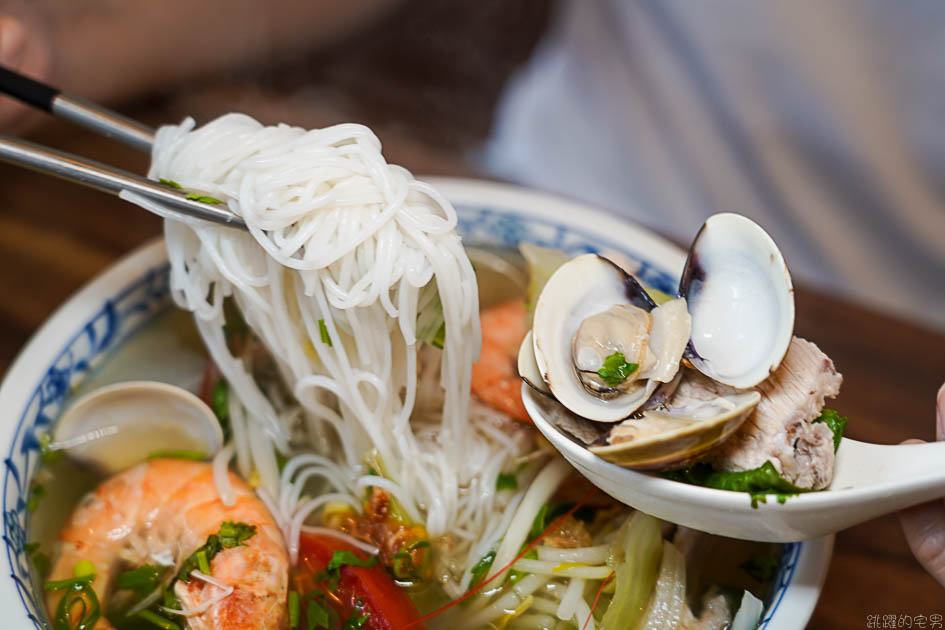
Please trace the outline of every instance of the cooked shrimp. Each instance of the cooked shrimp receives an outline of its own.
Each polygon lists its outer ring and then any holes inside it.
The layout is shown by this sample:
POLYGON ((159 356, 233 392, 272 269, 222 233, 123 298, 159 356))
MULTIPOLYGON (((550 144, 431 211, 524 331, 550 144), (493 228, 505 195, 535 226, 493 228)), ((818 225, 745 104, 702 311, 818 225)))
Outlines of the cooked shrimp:
POLYGON ((517 367, 517 356, 520 345, 526 334, 526 308, 523 299, 515 299, 484 310, 480 316, 482 331, 482 348, 479 361, 472 366, 471 390, 474 395, 486 404, 523 422, 531 423, 521 398, 521 381, 517 367))
MULTIPOLYGON (((212 579, 226 585, 226 589, 193 576, 188 582, 176 581, 174 589, 185 611, 200 610, 187 616, 189 630, 266 630, 280 628, 286 608, 288 576, 288 559, 281 533, 269 512, 244 481, 230 473, 236 499, 233 507, 224 506, 216 488, 211 464, 177 459, 158 459, 140 465, 109 478, 83 499, 60 534, 62 546, 50 576, 52 580, 71 578, 75 564, 83 560, 92 562, 97 572, 92 585, 104 609, 118 572, 146 564, 179 564, 207 541, 208 536, 218 533, 223 522, 230 521, 256 526, 256 533, 242 545, 219 551, 210 564, 212 579), (212 599, 219 599, 204 609, 201 605, 212 599), (220 597, 230 586, 233 590, 228 596, 220 597)), ((55 610, 62 593, 52 592, 46 600, 50 610, 55 610)), ((112 626, 102 615, 94 630, 111 630, 112 626)))

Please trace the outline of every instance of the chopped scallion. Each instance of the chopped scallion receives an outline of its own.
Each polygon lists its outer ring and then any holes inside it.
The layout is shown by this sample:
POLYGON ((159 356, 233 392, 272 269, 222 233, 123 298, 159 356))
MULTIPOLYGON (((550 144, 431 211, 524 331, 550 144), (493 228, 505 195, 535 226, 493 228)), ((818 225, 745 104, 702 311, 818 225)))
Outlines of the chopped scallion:
POLYGON ((327 329, 324 319, 319 319, 318 322, 321 341, 326 344, 330 347, 332 347, 332 342, 327 329))
POLYGON ((290 591, 288 594, 288 604, 289 624, 290 628, 294 628, 298 627, 300 616, 300 602, 299 593, 296 591, 290 591))
POLYGON ((88 560, 81 560, 74 565, 73 572, 74 577, 79 578, 90 576, 94 578, 96 572, 94 564, 88 560))
POLYGON ((624 355, 620 352, 615 352, 607 357, 604 361, 602 366, 597 373, 604 382, 611 387, 615 387, 621 383, 638 368, 638 364, 626 362, 624 355))
POLYGON ((199 570, 205 574, 210 574, 210 566, 207 557, 206 551, 201 549, 197 553, 197 562, 199 570))
POLYGON ((186 199, 196 201, 202 203, 210 204, 214 205, 223 203, 222 201, 216 198, 206 195, 198 194, 200 193, 191 192, 186 195, 186 199))
POLYGON ((85 576, 59 580, 47 581, 44 585, 44 590, 49 591, 55 591, 67 589, 80 585, 89 585, 94 579, 94 575, 87 575, 85 576))

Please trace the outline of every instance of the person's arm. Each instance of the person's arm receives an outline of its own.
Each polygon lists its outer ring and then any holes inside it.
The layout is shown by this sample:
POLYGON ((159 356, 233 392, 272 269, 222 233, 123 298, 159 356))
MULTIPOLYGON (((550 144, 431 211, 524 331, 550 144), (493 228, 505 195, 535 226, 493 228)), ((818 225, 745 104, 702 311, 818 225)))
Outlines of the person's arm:
MULTIPOLYGON (((264 65, 309 51, 341 38, 382 15, 399 0, 148 0, 84 0, 65 2, 57 0, 0 0, 0 63, 72 93, 103 103, 119 102, 176 83, 230 69, 264 65)), ((0 129, 24 111, 0 97, 0 129)))
MULTIPOLYGON (((945 587, 945 500, 938 500, 901 511, 899 515, 902 528, 909 545, 916 558, 929 573, 945 587)), ((936 437, 937 441, 945 441, 945 383, 937 394, 936 437)))

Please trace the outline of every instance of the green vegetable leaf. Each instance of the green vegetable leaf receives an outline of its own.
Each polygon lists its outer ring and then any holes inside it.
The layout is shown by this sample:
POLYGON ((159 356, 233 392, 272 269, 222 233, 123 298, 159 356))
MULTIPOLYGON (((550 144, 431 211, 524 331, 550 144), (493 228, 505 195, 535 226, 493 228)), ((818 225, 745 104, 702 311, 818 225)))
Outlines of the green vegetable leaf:
POLYGON ((597 373, 605 383, 611 387, 615 387, 621 383, 640 366, 635 363, 628 363, 623 354, 619 352, 615 352, 607 357, 602 366, 597 373))
POLYGON ((498 491, 507 490, 518 490, 518 483, 516 475, 513 473, 500 472, 496 481, 496 488, 498 491))
MULTIPOLYGON (((249 539, 256 534, 257 527, 240 522, 224 521, 221 525, 218 533, 209 536, 206 543, 194 551, 182 564, 175 578, 185 582, 189 582, 190 573, 195 570, 200 570, 201 560, 200 553, 204 554, 207 565, 211 563, 216 554, 225 549, 241 546, 249 539)), ((173 582, 167 588, 172 588, 173 582)))
POLYGON ((117 583, 117 588, 136 591, 140 595, 145 595, 152 591, 159 585, 162 572, 162 568, 155 565, 145 564, 135 569, 122 573, 118 576, 117 583))
POLYGON ((186 195, 186 199, 196 201, 202 203, 214 205, 221 204, 223 203, 222 200, 206 195, 198 194, 200 193, 191 192, 186 195))
POLYGON ((707 464, 698 464, 689 468, 665 473, 665 477, 685 483, 717 489, 748 493, 752 501, 752 507, 757 507, 757 502, 766 502, 768 494, 775 494, 779 503, 784 503, 788 497, 811 490, 797 487, 782 477, 771 462, 767 461, 758 468, 737 472, 718 472, 707 464))
POLYGON ((31 488, 30 493, 30 497, 27 504, 27 510, 30 512, 34 512, 38 507, 39 500, 45 495, 45 487, 39 483, 34 483, 31 488))
POLYGON ((314 580, 316 583, 323 582, 327 582, 331 592, 335 590, 340 579, 340 570, 343 566, 366 567, 374 567, 377 563, 377 557, 373 556, 369 556, 363 559, 353 552, 346 550, 336 550, 324 569, 315 575, 314 580))
POLYGON ((443 349, 445 345, 445 338, 446 332, 445 321, 439 328, 433 338, 431 344, 437 348, 443 349))
POLYGON ((491 568, 495 558, 496 553, 493 549, 477 562, 471 569, 471 578, 470 585, 471 587, 482 581, 486 576, 491 568))
POLYGON ((823 409, 820 416, 812 422, 815 423, 821 422, 827 424, 833 433, 834 445, 835 453, 839 447, 845 428, 849 421, 849 417, 845 416, 841 417, 837 411, 830 409, 823 409))
POLYGON ((214 386, 211 397, 212 408, 221 426, 226 427, 228 424, 229 416, 228 393, 228 385, 227 380, 220 378, 214 386))
POLYGON ((159 180, 160 183, 175 189, 182 189, 181 185, 175 181, 169 179, 161 178, 159 180))
POLYGON ((443 311, 437 287, 435 282, 430 282, 419 290, 417 305, 417 315, 415 331, 417 340, 442 349, 445 342, 445 323, 443 311))
POLYGON ((338 570, 343 566, 368 567, 374 567, 377 563, 377 559, 374 555, 363 559, 353 552, 346 550, 336 550, 333 554, 326 566, 325 572, 333 572, 338 570))
POLYGON ((759 553, 753 555, 747 560, 738 566, 746 571, 751 577, 759 582, 770 582, 776 576, 780 563, 780 559, 777 555, 771 554, 763 554, 759 553))
POLYGON ((318 322, 320 337, 322 342, 326 344, 330 347, 332 347, 332 341, 326 326, 324 319, 319 319, 318 322))
POLYGON ((331 617, 329 609, 315 599, 308 601, 306 615, 306 630, 314 630, 318 628, 322 628, 326 629, 331 628, 331 617))
POLYGON ((256 526, 250 525, 241 522, 225 521, 221 524, 218 536, 221 547, 225 549, 241 546, 256 534, 257 530, 256 526))
POLYGON ((59 460, 63 455, 63 450, 55 450, 51 448, 52 440, 51 436, 46 434, 39 437, 40 453, 40 458, 43 463, 52 463, 59 460))
POLYGON ((35 542, 24 545, 24 552, 28 555, 40 577, 44 578, 48 575, 51 564, 49 556, 40 550, 40 543, 35 542))

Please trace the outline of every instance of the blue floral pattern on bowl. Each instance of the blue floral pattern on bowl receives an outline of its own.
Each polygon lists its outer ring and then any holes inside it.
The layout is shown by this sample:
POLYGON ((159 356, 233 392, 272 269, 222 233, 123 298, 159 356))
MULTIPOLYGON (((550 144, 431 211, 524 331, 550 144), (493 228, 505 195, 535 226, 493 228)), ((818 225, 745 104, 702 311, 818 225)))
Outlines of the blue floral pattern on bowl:
MULTIPOLYGON (((167 263, 150 269, 102 305, 100 310, 72 337, 37 385, 17 422, 15 437, 4 461, 3 482, 3 536, 12 579, 16 582, 20 596, 29 618, 37 629, 46 629, 42 590, 35 590, 27 549, 29 518, 28 502, 31 480, 40 461, 40 435, 48 431, 63 409, 72 391, 139 329, 170 306, 167 263)), ((635 274, 646 284, 664 292, 673 293, 676 287, 676 278, 664 270, 655 266, 622 243, 603 241, 598 235, 538 217, 524 217, 517 213, 484 206, 458 205, 459 230, 465 241, 474 245, 514 249, 521 241, 564 250, 574 255, 605 250, 619 251, 640 264, 635 274)), ((794 543, 784 546, 781 566, 769 601, 770 609, 760 627, 766 627, 791 581, 802 544, 794 543)))

